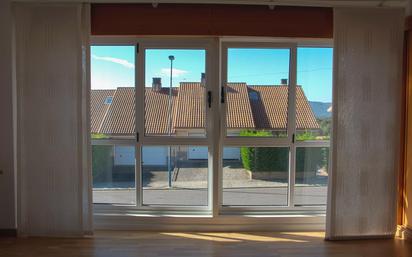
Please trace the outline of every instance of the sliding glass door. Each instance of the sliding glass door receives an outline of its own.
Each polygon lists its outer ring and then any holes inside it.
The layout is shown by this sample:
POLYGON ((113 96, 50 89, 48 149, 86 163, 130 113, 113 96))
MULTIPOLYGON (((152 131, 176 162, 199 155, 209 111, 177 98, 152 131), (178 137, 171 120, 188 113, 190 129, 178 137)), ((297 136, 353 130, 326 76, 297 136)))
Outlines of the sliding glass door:
POLYGON ((91 75, 90 108, 92 167, 93 185, 93 203, 97 204, 120 205, 132 206, 136 205, 135 154, 136 131, 135 122, 135 78, 136 48, 135 44, 109 45, 102 44, 91 46, 91 75))
POLYGON ((221 200, 222 210, 255 210, 283 208, 291 206, 290 199, 291 158, 292 160, 291 147, 293 135, 293 115, 289 115, 294 108, 293 97, 295 93, 296 74, 292 68, 296 62, 296 54, 294 45, 263 43, 223 43, 222 48, 223 59, 222 64, 222 92, 224 97, 222 101, 222 121, 221 132, 223 136, 222 144, 223 152, 222 158, 221 189, 222 195, 221 200), (229 151, 232 155, 228 156, 229 151))
POLYGON ((211 86, 209 82, 210 72, 210 45, 208 41, 200 41, 147 40, 139 43, 138 72, 138 82, 136 90, 137 106, 136 126, 140 132, 136 147, 139 153, 135 156, 137 161, 138 195, 137 207, 143 209, 194 210, 210 210, 210 204, 209 200, 211 171, 209 157, 211 153, 211 86))
POLYGON ((332 62, 333 49, 329 47, 315 47, 297 47, 297 76, 296 99, 296 129, 295 152, 295 187, 294 192, 295 206, 306 207, 326 206, 329 168, 330 142, 332 123, 332 71, 333 67, 332 62), (309 126, 304 124, 312 124, 309 126))
POLYGON ((214 217, 225 212, 238 213, 319 210, 325 210, 329 159, 329 147, 331 108, 331 48, 301 47, 294 43, 229 42, 212 39, 174 39, 156 38, 123 40, 122 44, 97 44, 91 48, 92 77, 91 100, 92 163, 93 179, 93 202, 105 208, 158 212, 181 212, 210 214, 214 217))

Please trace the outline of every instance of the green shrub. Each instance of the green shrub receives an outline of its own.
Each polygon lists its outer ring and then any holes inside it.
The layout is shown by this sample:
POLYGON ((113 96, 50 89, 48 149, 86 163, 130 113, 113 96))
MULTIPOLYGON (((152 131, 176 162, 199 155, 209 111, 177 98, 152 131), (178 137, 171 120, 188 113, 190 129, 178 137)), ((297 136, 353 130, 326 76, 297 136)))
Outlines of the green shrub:
POLYGON ((99 133, 91 133, 91 138, 94 139, 105 139, 109 138, 107 135, 99 133))
POLYGON ((252 171, 256 168, 254 166, 254 162, 253 158, 255 154, 255 148, 251 147, 241 147, 241 149, 240 150, 242 163, 244 168, 248 170, 252 171))
MULTIPOLYGON (((289 152, 288 148, 280 147, 241 147, 241 156, 243 167, 248 170, 253 172, 260 171, 288 171, 288 160, 289 152)), ((268 131, 254 131, 244 130, 246 131, 241 131, 240 136, 259 137, 272 136, 272 133, 268 131)))
POLYGON ((319 119, 317 120, 321 130, 322 136, 324 136, 328 138, 329 140, 330 136, 331 126, 332 121, 331 118, 326 118, 322 119, 319 119))
POLYGON ((319 169, 325 167, 327 171, 328 166, 329 148, 327 147, 297 147, 296 150, 296 172, 315 172, 319 169))
POLYGON ((114 160, 113 151, 113 146, 107 145, 93 145, 92 148, 92 167, 93 181, 96 182, 103 182, 108 180, 109 179, 111 180, 113 165, 114 160))
MULTIPOLYGON (((241 158, 243 166, 246 169, 253 172, 261 171, 265 171, 288 172, 289 160, 289 149, 285 147, 241 147, 241 158)), ((320 168, 325 167, 327 171, 329 152, 329 147, 298 147, 296 150, 296 172, 315 172, 320 168)), ((269 136, 272 134, 267 131, 242 131, 239 136, 246 136, 250 137, 259 136, 269 136)), ((310 132, 306 132, 296 136, 298 140, 313 140, 317 138, 310 132)))
POLYGON ((254 131, 248 130, 244 130, 240 132, 240 136, 253 137, 251 136, 258 137, 265 137, 272 136, 272 133, 269 131, 254 131))
POLYGON ((312 140, 316 140, 316 137, 312 132, 306 131, 304 133, 300 133, 296 134, 296 140, 299 141, 312 140))

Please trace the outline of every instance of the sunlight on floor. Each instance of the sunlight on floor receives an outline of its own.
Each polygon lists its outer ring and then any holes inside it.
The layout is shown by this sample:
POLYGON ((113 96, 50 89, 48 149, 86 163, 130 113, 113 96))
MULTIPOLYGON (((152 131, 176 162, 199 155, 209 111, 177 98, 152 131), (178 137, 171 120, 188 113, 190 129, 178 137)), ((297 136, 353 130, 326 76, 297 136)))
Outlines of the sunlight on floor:
POLYGON ((239 242, 279 242, 302 243, 307 243, 317 241, 322 241, 324 237, 324 232, 156 232, 118 231, 98 231, 94 236, 98 238, 115 238, 119 239, 123 238, 144 239, 167 240, 171 239, 172 237, 176 239, 189 239, 209 241, 234 243, 239 242))
POLYGON ((325 233, 323 232, 283 232, 279 233, 282 235, 299 236, 304 237, 321 238, 325 238, 325 233))
POLYGON ((221 237, 210 235, 205 235, 202 233, 196 234, 198 233, 159 233, 162 235, 166 235, 171 236, 180 237, 188 239, 195 239, 212 241, 225 242, 241 242, 241 240, 238 240, 229 238, 221 237))
POLYGON ((201 233, 199 234, 205 235, 219 237, 225 238, 236 239, 244 241, 266 242, 308 242, 305 240, 294 239, 290 238, 268 235, 258 235, 250 233, 201 233))
POLYGON ((240 242, 244 241, 263 242, 282 242, 305 243, 315 239, 321 239, 325 236, 323 232, 301 232, 267 233, 241 233, 205 232, 174 233, 163 232, 158 234, 164 235, 184 238, 189 239, 193 239, 223 242, 240 242))

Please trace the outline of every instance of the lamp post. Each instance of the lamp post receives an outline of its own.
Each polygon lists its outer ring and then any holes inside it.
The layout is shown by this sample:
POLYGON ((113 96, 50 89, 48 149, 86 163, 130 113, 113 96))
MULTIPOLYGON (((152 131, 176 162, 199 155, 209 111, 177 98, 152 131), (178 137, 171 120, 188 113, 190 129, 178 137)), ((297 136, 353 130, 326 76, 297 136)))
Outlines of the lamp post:
MULTIPOLYGON (((172 78, 173 72, 173 62, 175 59, 176 58, 172 55, 171 54, 168 58, 170 61, 170 81, 169 96, 168 115, 168 133, 169 137, 171 135, 172 125, 172 109, 171 111, 172 105, 172 82, 173 82, 172 78)), ((172 187, 172 176, 171 153, 171 146, 169 146, 168 149, 168 184, 169 188, 172 187)))

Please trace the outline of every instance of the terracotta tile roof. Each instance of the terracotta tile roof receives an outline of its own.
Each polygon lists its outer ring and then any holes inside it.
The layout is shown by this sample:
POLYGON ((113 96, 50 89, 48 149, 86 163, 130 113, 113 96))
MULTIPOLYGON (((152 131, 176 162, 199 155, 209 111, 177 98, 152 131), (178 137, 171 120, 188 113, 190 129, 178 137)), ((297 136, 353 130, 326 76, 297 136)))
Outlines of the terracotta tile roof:
POLYGON ((135 106, 135 93, 134 88, 130 87, 119 87, 114 94, 112 102, 109 109, 106 114, 100 129, 98 133, 107 134, 135 135, 135 128, 135 116, 134 112, 135 106))
POLYGON ((296 95, 296 128, 299 129, 320 129, 319 123, 317 122, 316 117, 307 99, 301 86, 297 86, 296 95))
MULTIPOLYGON (((145 134, 162 134, 167 135, 169 132, 169 117, 168 113, 169 103, 169 88, 162 88, 159 90, 154 90, 148 87, 145 90, 145 128, 145 134)), ((172 113, 175 113, 175 104, 178 91, 177 88, 172 88, 172 113)), ((173 124, 171 133, 174 133, 173 124)), ((173 122, 173 116, 172 119, 173 122)))
MULTIPOLYGON (((264 86, 260 85, 249 86, 244 83, 229 83, 226 90, 227 112, 227 127, 233 129, 254 129, 279 130, 286 129, 287 121, 287 112, 288 90, 287 86, 264 86)), ((119 88, 115 90, 92 90, 91 97, 92 132, 116 135, 135 135, 134 88, 119 88), (105 98, 113 94, 113 101, 109 108, 103 103, 105 98)), ((172 134, 177 129, 184 129, 205 128, 205 89, 201 83, 184 82, 177 88, 172 89, 172 134)), ((145 91, 145 112, 145 134, 168 134, 169 124, 168 110, 169 106, 169 88, 163 88, 157 91, 148 86, 145 91)), ((319 129, 319 125, 302 89, 299 85, 297 91, 297 116, 296 121, 297 129, 319 129)))
POLYGON ((250 129, 255 128, 255 125, 252 111, 250 101, 249 101, 247 85, 244 83, 228 83, 226 90, 226 102, 227 110, 226 125, 228 128, 239 129, 250 129))
POLYGON ((205 128, 205 88, 202 84, 198 83, 190 83, 184 82, 180 84, 179 89, 174 118, 174 128, 205 128))
POLYGON ((105 104, 105 101, 107 97, 113 97, 114 94, 116 90, 92 90, 92 92, 90 98, 91 125, 91 129, 92 133, 97 133, 100 131, 100 127, 107 111, 110 106, 110 104, 105 104))
MULTIPOLYGON (((249 97, 255 125, 257 129, 273 130, 286 130, 288 117, 287 113, 288 103, 288 86, 284 85, 272 86, 274 85, 250 85, 248 88, 249 97)), ((297 129, 319 129, 319 125, 300 85, 296 89, 297 100, 296 101, 297 105, 296 109, 297 113, 296 123, 297 125, 297 129)))
POLYGON ((288 86, 248 86, 248 92, 250 97, 251 107, 255 123, 256 129, 286 129, 287 122, 288 92, 288 86))

